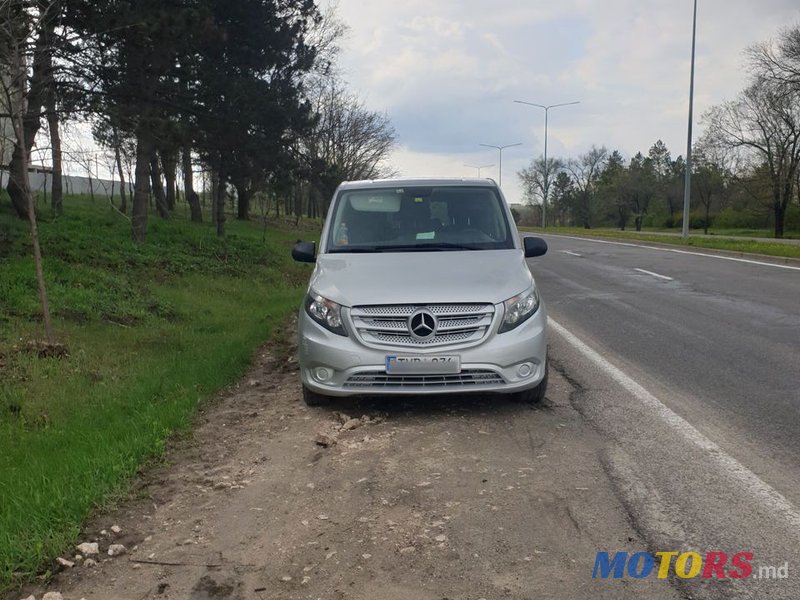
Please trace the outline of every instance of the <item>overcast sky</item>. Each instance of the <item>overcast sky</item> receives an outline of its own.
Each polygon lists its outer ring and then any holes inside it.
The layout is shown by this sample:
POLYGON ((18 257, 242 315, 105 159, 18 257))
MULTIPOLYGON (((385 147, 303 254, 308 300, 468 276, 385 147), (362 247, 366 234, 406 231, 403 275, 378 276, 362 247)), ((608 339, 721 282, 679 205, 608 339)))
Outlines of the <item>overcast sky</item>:
MULTIPOLYGON (((398 133, 400 147, 393 157, 393 165, 405 176, 473 176, 477 173, 463 164, 496 164, 481 174, 497 178, 498 151, 479 147, 480 143, 502 145, 520 142, 524 145, 503 151, 503 188, 510 203, 522 201, 517 172, 543 151, 544 111, 512 103, 517 99, 543 104, 580 101, 580 105, 551 109, 548 148, 549 156, 575 156, 595 144, 621 150, 626 157, 640 150, 645 153, 658 138, 664 140, 674 156, 685 154, 690 56, 692 0, 563 0, 555 1, 521 0, 338 0, 338 13, 350 28, 341 59, 345 80, 364 97, 371 110, 387 111, 398 133)), ((751 44, 771 37, 782 27, 800 22, 800 3, 796 0, 699 0, 695 102, 695 133, 701 134, 700 117, 709 106, 734 96, 744 85, 746 75, 742 51, 751 44)))

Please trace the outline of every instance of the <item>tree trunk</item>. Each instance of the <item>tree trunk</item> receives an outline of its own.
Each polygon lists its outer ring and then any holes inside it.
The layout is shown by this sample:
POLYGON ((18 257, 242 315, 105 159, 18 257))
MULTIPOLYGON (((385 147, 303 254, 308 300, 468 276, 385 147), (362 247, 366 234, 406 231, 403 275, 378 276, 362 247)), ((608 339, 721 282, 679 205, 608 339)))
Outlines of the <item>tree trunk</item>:
MULTIPOLYGON (((31 192, 28 167, 29 161, 28 146, 26 142, 25 120, 23 116, 24 98, 22 90, 17 90, 17 103, 11 102, 17 106, 8 106, 12 115, 13 125, 18 142, 15 151, 19 164, 17 171, 22 177, 15 181, 16 189, 24 198, 26 202, 25 212, 29 221, 34 258, 34 263, 38 290, 46 336, 48 343, 53 343, 53 334, 48 300, 43 270, 43 264, 38 235, 38 228, 33 196, 31 192)), ((12 75, 23 74, 24 68, 23 57, 16 52, 11 66, 12 75)), ((9 185, 12 179, 11 173, 9 173, 9 185)))
MULTIPOLYGON (((31 235, 38 291, 42 312, 46 338, 48 343, 53 344, 53 334, 47 293, 43 270, 43 263, 39 241, 36 214, 33 201, 33 197, 28 180, 28 173, 26 168, 22 187, 22 191, 28 198, 27 209, 30 226, 31 235)), ((27 157, 22 161, 27 165, 27 157)))
POLYGON ((63 212, 62 154, 60 133, 59 128, 59 118, 56 109, 56 95, 52 79, 47 99, 47 118, 51 144, 51 157, 53 169, 52 178, 52 191, 51 204, 54 214, 59 215, 63 212))
POLYGON ((774 206, 775 226, 775 238, 783 238, 784 234, 785 222, 785 215, 786 209, 780 201, 776 201, 774 206))
POLYGON ((250 195, 249 190, 245 184, 240 183, 236 185, 237 197, 237 220, 249 220, 250 204, 250 195))
POLYGON ((93 183, 91 167, 91 158, 89 158, 86 163, 88 183, 89 183, 89 188, 90 198, 94 204, 95 199, 93 187, 93 183))
POLYGON ((169 216, 169 211, 162 183, 160 164, 158 159, 157 152, 152 152, 150 159, 150 172, 152 192, 155 200, 156 208, 160 216, 166 220, 169 216))
POLYGON ((295 227, 299 226, 299 222, 301 218, 302 210, 302 184, 298 182, 293 186, 294 192, 294 199, 295 221, 295 227))
POLYGON ((709 224, 710 212, 710 198, 708 203, 707 203, 705 207, 704 230, 704 235, 708 235, 709 224))
POLYGON ((177 161, 175 153, 171 151, 167 152, 165 151, 161 153, 164 176, 166 187, 166 204, 169 211, 174 211, 176 204, 176 177, 177 161))
POLYGON ((119 209, 124 215, 127 211, 127 204, 126 185, 123 166, 121 158, 120 143, 118 138, 118 134, 115 130, 114 135, 114 147, 116 166, 119 174, 120 182, 120 194, 121 200, 119 209))
POLYGON ((216 205, 216 229, 218 237, 224 237, 225 233, 225 219, 226 219, 224 210, 225 208, 225 179, 221 171, 219 172, 216 189, 217 190, 216 205))
POLYGON ((137 137, 135 177, 134 191, 132 205, 132 240, 140 243, 145 242, 147 229, 147 216, 150 193, 151 171, 150 161, 154 151, 154 146, 149 131, 141 131, 137 137))
POLYGON ((193 187, 193 170, 191 156, 191 148, 187 145, 182 148, 182 167, 184 182, 184 192, 186 200, 189 204, 191 213, 191 222, 202 223, 202 212, 199 197, 193 187))
MULTIPOLYGON (((29 197, 31 193, 30 186, 26 188, 23 182, 27 180, 30 151, 41 125, 40 118, 49 87, 48 82, 52 76, 52 60, 50 46, 56 20, 45 14, 41 20, 42 25, 38 31, 33 54, 33 66, 30 80, 27 84, 27 94, 17 110, 25 112, 16 116, 21 120, 21 131, 16 132, 16 142, 8 168, 9 175, 7 189, 12 205, 20 218, 28 218, 29 205, 33 205, 29 197)), ((19 92, 21 96, 25 93, 26 65, 13 66, 12 78, 22 86, 19 92)), ((24 9, 22 3, 18 3, 13 9, 22 13, 24 9)), ((14 14, 11 18, 22 17, 22 14, 14 14)), ((54 2, 51 6, 53 10, 57 9, 54 2)), ((20 64, 25 59, 19 57, 20 64)))
POLYGON ((219 193, 220 181, 218 173, 215 169, 212 168, 211 173, 211 218, 212 224, 217 225, 218 211, 217 205, 219 197, 219 193))

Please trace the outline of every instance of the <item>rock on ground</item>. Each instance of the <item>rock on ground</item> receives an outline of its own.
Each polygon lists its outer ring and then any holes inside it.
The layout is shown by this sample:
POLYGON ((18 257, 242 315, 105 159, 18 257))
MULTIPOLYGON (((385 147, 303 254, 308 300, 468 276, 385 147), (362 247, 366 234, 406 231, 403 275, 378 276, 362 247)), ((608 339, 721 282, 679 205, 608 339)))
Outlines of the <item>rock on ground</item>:
POLYGON ((95 555, 99 555, 99 548, 98 543, 94 542, 85 542, 75 547, 83 556, 95 555))

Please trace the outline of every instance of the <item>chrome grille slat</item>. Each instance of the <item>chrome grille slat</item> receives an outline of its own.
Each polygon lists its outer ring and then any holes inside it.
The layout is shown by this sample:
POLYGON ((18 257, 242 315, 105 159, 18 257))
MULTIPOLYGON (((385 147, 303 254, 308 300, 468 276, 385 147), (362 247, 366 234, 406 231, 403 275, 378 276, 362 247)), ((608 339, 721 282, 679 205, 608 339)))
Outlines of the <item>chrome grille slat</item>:
POLYGON ((407 325, 405 320, 390 321, 386 320, 361 319, 359 325, 359 329, 370 331, 374 330, 377 331, 384 331, 388 330, 397 331, 403 331, 408 333, 407 325))
POLYGON ((416 388, 444 387, 456 388, 477 387, 489 385, 502 385, 506 383, 502 376, 494 371, 483 369, 470 369, 457 374, 441 375, 396 375, 388 374, 382 371, 372 371, 358 373, 349 377, 344 386, 348 388, 369 389, 376 389, 397 388, 401 389, 416 388))
POLYGON ((493 304, 432 304, 428 305, 406 305, 360 306, 351 309, 350 314, 358 336, 364 343, 376 346, 389 347, 429 348, 457 344, 478 343, 487 335, 493 321, 495 310, 493 304), (420 340, 411 336, 408 330, 408 318, 417 310, 424 307, 435 315, 438 321, 437 333, 430 339, 420 340))
POLYGON ((363 306, 355 307, 361 314, 369 316, 383 315, 388 316, 409 316, 418 308, 424 306, 436 315, 441 316, 455 313, 458 314, 467 314, 471 313, 480 314, 491 314, 495 311, 493 305, 489 304, 473 304, 469 305, 457 304, 440 304, 422 305, 409 304, 407 305, 391 305, 363 306))

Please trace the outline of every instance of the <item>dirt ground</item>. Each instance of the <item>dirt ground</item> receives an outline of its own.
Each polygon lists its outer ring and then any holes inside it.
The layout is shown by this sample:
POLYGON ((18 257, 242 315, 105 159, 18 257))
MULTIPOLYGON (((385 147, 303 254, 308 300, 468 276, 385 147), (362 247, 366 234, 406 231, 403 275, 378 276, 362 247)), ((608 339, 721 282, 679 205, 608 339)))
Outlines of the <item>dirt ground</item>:
POLYGON ((66 600, 221 599, 365 599, 398 600, 679 597, 665 580, 592 580, 596 551, 641 551, 647 546, 634 529, 604 468, 605 443, 571 404, 572 386, 553 368, 545 403, 535 408, 496 397, 381 399, 343 400, 330 407, 310 409, 303 404, 294 360, 264 348, 242 381, 212 402, 199 415, 194 435, 173 445, 165 465, 150 469, 136 484, 132 498, 115 511, 95 517, 81 541, 99 541, 99 565, 65 568, 45 587, 27 589, 11 598, 40 597, 46 591, 60 591, 66 600), (109 559, 106 550, 112 542, 126 545, 127 554, 109 559), (318 444, 330 435, 337 441, 327 448, 318 444), (113 524, 121 528, 119 535, 109 531, 113 524))

